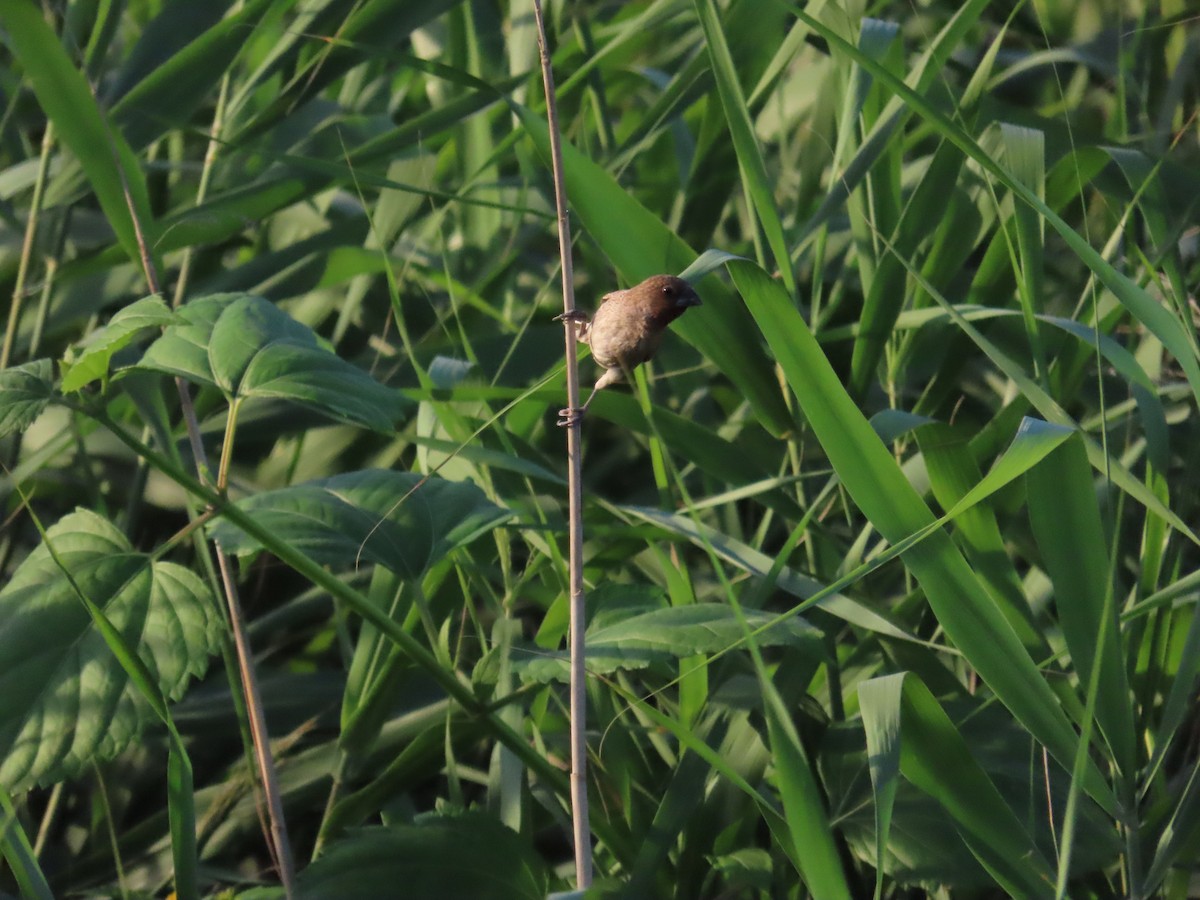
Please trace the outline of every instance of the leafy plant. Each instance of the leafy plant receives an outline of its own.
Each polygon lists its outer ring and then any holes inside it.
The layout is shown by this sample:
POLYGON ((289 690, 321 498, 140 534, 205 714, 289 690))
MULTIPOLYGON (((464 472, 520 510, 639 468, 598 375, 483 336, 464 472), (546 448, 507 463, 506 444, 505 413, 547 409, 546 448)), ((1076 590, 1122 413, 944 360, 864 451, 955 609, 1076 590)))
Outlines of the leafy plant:
MULTIPOLYGON (((1200 366, 1196 328, 1198 163, 1196 32, 1185 4, 798 4, 779 0, 547 3, 579 306, 656 272, 688 273, 705 304, 678 323, 630 389, 601 392, 583 424, 590 825, 597 897, 1189 897, 1200 835, 1195 699, 1200 673, 1195 472, 1200 366)), ((0 190, 8 232, 0 272, 11 301, 0 359, 0 455, 6 507, 0 551, 0 891, 28 896, 473 896, 534 897, 572 890, 565 668, 568 598, 563 366, 550 151, 530 3, 426 1, 64 4, 0 3, 7 105, 0 121, 0 190)))

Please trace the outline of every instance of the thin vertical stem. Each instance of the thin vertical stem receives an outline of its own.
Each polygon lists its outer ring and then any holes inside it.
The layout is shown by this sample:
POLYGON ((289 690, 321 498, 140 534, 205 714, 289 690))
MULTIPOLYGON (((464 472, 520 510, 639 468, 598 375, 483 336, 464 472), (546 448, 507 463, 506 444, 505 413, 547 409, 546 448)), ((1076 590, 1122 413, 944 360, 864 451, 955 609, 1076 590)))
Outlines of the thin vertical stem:
MULTIPOLYGON (((281 883, 288 900, 296 896, 294 861, 288 836, 277 772, 271 755, 265 713, 258 684, 236 582, 229 559, 219 541, 213 540, 212 547, 220 574, 228 612, 246 706, 256 763, 269 818, 269 833, 266 837, 279 872, 281 883)), ((212 484, 212 477, 188 383, 178 375, 175 379, 191 449, 199 478, 203 484, 212 484)), ((161 296, 162 292, 157 270, 134 205, 121 163, 114 151, 114 156, 132 221, 142 265, 150 292, 161 296)), ((233 439, 232 429, 236 421, 236 406, 228 423, 220 469, 216 475, 216 483, 221 494, 227 479, 228 445, 233 439)))
MULTIPOLYGON (((567 427, 569 515, 570 664, 571 800, 577 888, 583 891, 592 884, 591 843, 587 794, 586 693, 583 566, 582 554, 583 534, 580 417, 574 416, 567 427)), ((574 322, 569 317, 575 310, 570 228, 564 179, 555 90, 540 0, 533 1, 546 102, 560 249, 564 309, 565 345, 568 409, 578 409, 580 396, 574 322)))
POLYGON ((51 154, 55 141, 53 123, 48 121, 45 127, 34 190, 17 270, 6 330, 3 343, 0 347, 0 370, 8 367, 16 339, 17 327, 20 319, 29 267, 39 220, 51 154))

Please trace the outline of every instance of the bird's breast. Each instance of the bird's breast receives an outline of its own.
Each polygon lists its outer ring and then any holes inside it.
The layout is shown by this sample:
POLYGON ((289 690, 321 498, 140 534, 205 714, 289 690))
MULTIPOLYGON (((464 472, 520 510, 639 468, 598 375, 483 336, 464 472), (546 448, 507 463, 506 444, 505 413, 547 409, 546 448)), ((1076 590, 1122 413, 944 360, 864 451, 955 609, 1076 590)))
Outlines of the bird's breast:
POLYGON ((662 339, 662 329, 654 326, 641 311, 610 301, 601 305, 593 317, 589 330, 589 341, 594 359, 601 365, 607 368, 617 367, 631 369, 650 359, 656 351, 662 339))

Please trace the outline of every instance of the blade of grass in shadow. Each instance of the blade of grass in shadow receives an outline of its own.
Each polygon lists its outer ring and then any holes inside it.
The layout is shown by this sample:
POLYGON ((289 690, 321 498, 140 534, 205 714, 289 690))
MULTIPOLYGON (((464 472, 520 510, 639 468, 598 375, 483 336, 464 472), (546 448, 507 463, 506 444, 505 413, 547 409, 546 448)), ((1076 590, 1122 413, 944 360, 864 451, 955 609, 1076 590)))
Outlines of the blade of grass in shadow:
POLYGON ((872 721, 867 729, 869 754, 873 760, 877 753, 894 764, 898 755, 900 769, 908 780, 938 801, 949 812, 965 842, 982 865, 1011 897, 1048 897, 1053 895, 1053 876, 1046 861, 991 779, 974 759, 968 746, 927 686, 909 673, 899 673, 868 681, 859 686, 864 722, 872 721))
POLYGON ((1081 683, 1088 683, 1102 618, 1111 618, 1100 653, 1101 667, 1095 717, 1112 753, 1118 775, 1131 799, 1136 769, 1135 725, 1115 609, 1111 606, 1110 559, 1090 468, 1081 439, 1072 438, 1026 475, 1030 519, 1039 554, 1054 585, 1055 605, 1063 635, 1081 683))
MULTIPOLYGON (((785 291, 757 266, 735 260, 727 267, 760 326, 812 429, 857 506, 886 539, 896 544, 930 525, 935 519, 902 473, 895 460, 851 400, 785 291)), ((1059 703, 1018 638, 956 546, 943 531, 937 531, 903 557, 949 638, 1014 716, 1065 766, 1070 766, 1079 740, 1059 703)), ((1106 811, 1116 814, 1117 801, 1094 764, 1086 773, 1086 790, 1106 811)))
MULTIPOLYGON (((659 510, 636 507, 621 507, 616 510, 645 520, 687 538, 713 555, 764 579, 761 593, 768 587, 776 587, 804 601, 751 632, 756 635, 818 604, 826 611, 866 630, 926 647, 926 642, 910 635, 882 615, 843 596, 840 592, 923 541, 947 524, 972 511, 979 504, 1027 472, 1073 434, 1069 429, 1026 418, 1021 424, 1012 444, 985 477, 964 493, 943 516, 829 584, 823 586, 788 569, 778 556, 773 562, 764 554, 697 521, 695 516, 663 513, 659 510)), ((690 509, 694 511, 700 506, 693 504, 690 509)), ((936 646, 942 653, 947 648, 936 646)))
POLYGON ((768 675, 761 657, 755 652, 755 665, 764 694, 763 700, 778 789, 794 845, 794 852, 806 885, 816 900, 849 900, 851 895, 833 837, 833 831, 811 763, 780 695, 768 675))
MULTIPOLYGON (((1011 221, 1000 224, 1001 228, 1015 233, 1015 268, 1018 286, 1017 296, 1023 316, 1036 378, 1043 382, 1047 374, 1046 354, 1037 319, 1044 301, 1044 222, 1032 207, 1025 203, 1015 202, 1011 221)), ((1036 129, 1001 123, 1000 134, 1004 155, 1014 178, 1045 203, 1045 133, 1036 129)))
POLYGON ((0 812, 4 813, 0 821, 0 852, 8 864, 19 889, 21 897, 33 900, 54 900, 54 895, 38 863, 32 847, 18 818, 17 812, 7 791, 0 785, 0 812))
MULTIPOLYGON (((893 133, 914 113, 901 102, 889 103, 853 158, 831 185, 830 190, 818 209, 806 223, 792 249, 793 257, 797 256, 825 223, 844 205, 848 196, 860 183, 889 144, 893 133)), ((924 94, 942 74, 942 69, 953 53, 958 51, 988 5, 988 0, 970 0, 961 6, 924 53, 909 76, 918 93, 924 94)), ((802 16, 799 21, 811 28, 812 16, 802 16)), ((794 11, 793 4, 776 1, 794 11)), ((824 35, 826 28, 817 32, 824 35)))
MULTIPOLYGON (((1144 482, 1135 477, 1121 461, 1106 454, 1104 448, 1064 411, 1060 405, 1022 370, 1020 366, 989 340, 905 259, 905 267, 935 302, 1005 375, 1015 383, 1023 396, 1047 421, 1076 430, 1082 437, 1091 465, 1138 502, 1154 512, 1194 543, 1200 544, 1200 537, 1173 511, 1164 504, 1144 482)), ((1147 442, 1152 447, 1161 447, 1166 438, 1165 419, 1160 418, 1161 406, 1154 388, 1132 355, 1104 336, 1097 344, 1095 333, 1085 327, 1047 316, 1044 320, 1098 346, 1100 352, 1128 379, 1147 424, 1147 442)), ((984 430, 983 434, 1003 419, 995 418, 984 430)))
MULTIPOLYGON (((846 207, 860 291, 864 298, 862 313, 864 337, 878 338, 880 352, 889 339, 888 329, 882 326, 891 315, 888 307, 905 303, 906 283, 894 272, 880 271, 880 262, 888 260, 876 233, 894 234, 899 224, 902 204, 901 173, 904 161, 903 140, 889 140, 882 148, 866 175, 863 184, 847 197, 846 207), (883 308, 878 307, 880 298, 884 301, 883 308)), ((867 71, 833 60, 852 72, 843 101, 837 155, 839 163, 848 156, 860 134, 879 122, 886 106, 887 93, 875 84, 867 71)), ((866 17, 860 23, 857 44, 863 52, 897 72, 903 72, 904 50, 897 23, 866 17)), ((860 352, 851 359, 850 387, 855 396, 861 396, 876 376, 876 365, 870 365, 860 352)), ((894 385, 885 380, 883 387, 890 395, 894 390, 894 385)))
MULTIPOLYGON (((237 58, 255 38, 254 27, 271 0, 253 0, 196 35, 191 17, 194 11, 178 4, 168 4, 140 36, 141 44, 150 44, 158 33, 184 37, 188 41, 165 59, 152 61, 153 68, 143 74, 127 70, 121 74, 121 97, 112 107, 112 119, 131 146, 141 149, 169 129, 187 127, 200 104, 209 101, 216 86, 237 58), (126 79, 138 79, 130 85, 126 79)), ((162 53, 161 49, 139 45, 131 57, 143 63, 151 52, 162 53)))

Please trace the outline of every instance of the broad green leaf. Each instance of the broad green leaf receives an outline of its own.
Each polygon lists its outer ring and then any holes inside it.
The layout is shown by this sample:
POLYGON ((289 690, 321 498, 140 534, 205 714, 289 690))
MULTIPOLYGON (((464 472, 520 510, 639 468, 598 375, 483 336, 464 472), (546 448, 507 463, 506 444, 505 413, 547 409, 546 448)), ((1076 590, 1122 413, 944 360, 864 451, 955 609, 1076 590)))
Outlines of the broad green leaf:
MULTIPOLYGON (((926 530, 936 520, 849 396, 785 291, 757 266, 743 262, 731 262, 729 270, 770 345, 807 420, 851 497, 877 530, 894 544, 926 530)), ((944 531, 936 531, 904 554, 905 563, 921 585, 931 608, 947 634, 996 695, 1064 767, 1070 767, 1079 740, 1058 701, 1013 630, 963 556, 944 531)), ((1109 811, 1116 811, 1115 799, 1098 770, 1089 769, 1086 790, 1109 811)))
POLYGON ((112 356, 133 341, 140 332, 152 328, 163 328, 175 322, 175 316, 160 296, 154 295, 139 300, 117 312, 107 325, 92 334, 75 357, 64 361, 63 368, 62 388, 64 392, 77 391, 96 380, 107 378, 112 356))
POLYGON ((246 294, 219 294, 196 299, 177 311, 178 321, 164 331, 163 335, 149 347, 139 363, 141 367, 180 376, 192 382, 212 386, 216 384, 208 357, 208 347, 214 325, 223 311, 246 294))
POLYGON ((388 432, 406 404, 399 393, 384 386, 322 345, 313 331, 261 297, 243 294, 223 294, 202 298, 188 304, 178 313, 180 322, 167 328, 163 335, 149 347, 138 366, 180 376, 204 384, 215 385, 233 399, 268 398, 286 400, 340 421, 388 432))
POLYGON ((55 395, 52 379, 52 362, 48 359, 40 359, 0 371, 0 437, 23 431, 33 423, 55 395))
POLYGON ((1053 878, 1048 864, 991 779, 974 759, 965 741, 928 688, 911 674, 899 673, 865 683, 861 689, 865 716, 874 720, 868 738, 870 751, 889 754, 894 764, 897 741, 901 773, 911 782, 937 800, 950 813, 961 835, 976 857, 1010 896, 1045 897, 1053 896, 1053 878))
MULTIPOLYGON (((730 608, 724 604, 694 604, 686 606, 672 606, 626 617, 606 626, 588 629, 585 639, 587 669, 594 674, 608 674, 615 671, 637 669, 703 653, 714 653, 728 649, 743 637, 744 631, 730 608)), ((764 633, 756 639, 761 646, 790 646, 802 652, 817 655, 821 653, 820 633, 799 617, 792 617, 789 621, 764 633)), ((514 659, 514 670, 526 681, 548 682, 554 680, 565 681, 569 676, 568 659, 565 653, 554 652, 514 659)), ((754 610, 745 616, 752 629, 764 625, 774 617, 766 613, 754 610)))
POLYGON ((69 581, 43 543, 22 562, 0 594, 0 713, 0 781, 16 791, 74 776, 96 761, 111 758, 129 745, 155 716, 141 693, 135 689, 71 584, 93 601, 136 651, 166 697, 178 700, 189 680, 204 673, 209 655, 217 651, 222 621, 209 590, 195 574, 177 564, 155 561, 136 551, 113 525, 95 513, 80 510, 65 517, 47 531, 47 537, 70 574, 69 581))
MULTIPOLYGON (((468 542, 507 519, 512 513, 489 502, 477 486, 401 472, 364 469, 256 495, 235 504, 270 532, 322 564, 343 569, 361 563, 382 565, 404 577, 417 577, 452 548, 468 542)), ((261 549, 261 545, 229 522, 219 521, 211 529, 212 536, 231 552, 244 555, 261 549)))

